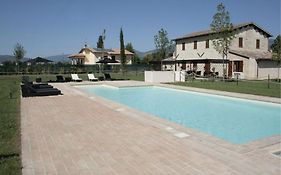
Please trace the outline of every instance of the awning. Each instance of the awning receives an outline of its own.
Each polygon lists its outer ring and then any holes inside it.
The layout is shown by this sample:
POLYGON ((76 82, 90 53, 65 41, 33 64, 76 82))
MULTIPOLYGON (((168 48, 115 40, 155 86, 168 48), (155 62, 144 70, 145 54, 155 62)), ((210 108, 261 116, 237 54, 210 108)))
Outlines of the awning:
POLYGON ((96 62, 97 63, 101 63, 105 64, 110 63, 120 63, 118 61, 111 59, 107 58, 105 58, 101 60, 96 62))
POLYGON ((82 53, 78 53, 80 54, 73 54, 69 56, 68 57, 68 58, 79 59, 84 59, 85 57, 86 56, 82 53))
POLYGON ((198 64, 203 63, 224 63, 222 62, 227 63, 229 62, 229 60, 217 59, 190 59, 188 60, 176 60, 177 63, 200 63, 198 64))
POLYGON ((150 61, 150 63, 155 64, 161 64, 161 62, 164 64, 168 64, 183 63, 183 64, 196 63, 200 64, 201 63, 228 63, 229 61, 230 60, 214 59, 188 59, 188 60, 183 59, 181 60, 170 60, 154 61, 150 61))
POLYGON ((235 55, 249 59, 250 58, 252 58, 258 60, 272 60, 272 53, 268 51, 257 51, 241 50, 230 50, 229 53, 235 55))

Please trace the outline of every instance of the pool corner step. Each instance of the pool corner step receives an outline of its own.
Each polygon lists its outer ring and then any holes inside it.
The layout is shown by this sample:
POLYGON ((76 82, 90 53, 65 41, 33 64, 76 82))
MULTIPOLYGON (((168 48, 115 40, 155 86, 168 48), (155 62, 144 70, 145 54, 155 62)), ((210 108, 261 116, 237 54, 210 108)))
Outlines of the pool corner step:
POLYGON ((186 133, 182 132, 178 132, 178 131, 171 127, 166 127, 165 130, 171 133, 176 137, 181 138, 185 138, 190 137, 190 135, 186 133))
POLYGON ((191 136, 183 132, 179 132, 173 135, 179 138, 184 138, 189 137, 191 136))

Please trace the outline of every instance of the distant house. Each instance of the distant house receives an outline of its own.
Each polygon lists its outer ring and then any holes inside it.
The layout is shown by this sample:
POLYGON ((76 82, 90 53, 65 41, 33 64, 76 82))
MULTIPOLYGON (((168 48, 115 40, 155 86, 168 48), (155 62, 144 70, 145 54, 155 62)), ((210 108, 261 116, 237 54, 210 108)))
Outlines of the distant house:
MULTIPOLYGON (((276 78, 278 73, 278 66, 276 61, 272 60, 272 53, 268 50, 269 38, 273 36, 268 32, 256 24, 252 22, 250 23, 245 23, 234 26, 234 33, 235 37, 232 42, 231 45, 227 60, 225 60, 226 72, 229 77, 233 77, 235 74, 248 79, 265 79, 269 74, 272 78, 276 78)), ((210 73, 211 72, 215 72, 221 76, 223 75, 223 71, 222 62, 223 62, 222 55, 214 49, 212 42, 215 38, 215 33, 211 30, 206 30, 185 35, 174 39, 176 43, 176 51, 175 55, 177 55, 176 62, 177 60, 176 68, 186 70, 195 70, 201 75, 210 73)))
POLYGON ((27 65, 33 65, 44 64, 48 64, 54 62, 52 61, 41 57, 37 57, 33 59, 30 59, 26 61, 27 65))
MULTIPOLYGON (((114 64, 119 64, 121 63, 120 56, 120 49, 109 49, 91 48, 87 47, 87 45, 85 45, 85 47, 81 49, 79 53, 77 54, 70 55, 69 58, 72 59, 72 63, 74 64, 81 63, 79 64, 92 65, 97 64, 98 61, 102 60, 102 58, 107 58, 113 60, 114 60, 119 63, 111 63, 114 64)), ((126 61, 127 59, 127 64, 132 64, 132 60, 131 60, 134 54, 133 53, 126 50, 125 49, 126 61)))

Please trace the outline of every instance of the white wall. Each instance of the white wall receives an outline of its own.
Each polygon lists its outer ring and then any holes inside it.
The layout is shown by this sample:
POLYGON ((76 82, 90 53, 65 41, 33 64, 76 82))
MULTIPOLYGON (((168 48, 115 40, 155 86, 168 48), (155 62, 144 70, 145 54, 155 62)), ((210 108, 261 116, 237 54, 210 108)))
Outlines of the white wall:
POLYGON ((97 60, 97 58, 93 53, 88 50, 84 50, 83 53, 85 56, 84 64, 87 65, 96 64, 97 60))
POLYGON ((214 48, 210 36, 201 36, 203 37, 198 37, 194 38, 184 39, 176 42, 176 54, 179 54, 177 60, 179 60, 186 59, 184 60, 193 59, 207 59, 205 58, 211 59, 218 58, 222 58, 222 55, 217 52, 214 48), (207 39, 210 39, 209 44, 209 48, 205 48, 205 44, 207 39), (195 39, 197 42, 197 49, 194 49, 194 43, 195 39), (185 50, 182 50, 182 43, 185 43, 185 50), (198 55, 202 55, 203 54, 202 58, 198 55))
POLYGON ((278 78, 278 68, 279 70, 279 79, 281 76, 281 71, 280 66, 278 66, 277 62, 269 61, 259 61, 258 64, 258 79, 267 79, 269 74, 270 76, 270 78, 273 79, 278 78))
POLYGON ((174 82, 175 77, 174 76, 174 72, 172 71, 145 71, 145 82, 155 83, 164 82, 174 82))
POLYGON ((155 83, 159 83, 170 82, 180 81, 184 82, 185 80, 185 72, 183 71, 145 71, 145 82, 155 83))

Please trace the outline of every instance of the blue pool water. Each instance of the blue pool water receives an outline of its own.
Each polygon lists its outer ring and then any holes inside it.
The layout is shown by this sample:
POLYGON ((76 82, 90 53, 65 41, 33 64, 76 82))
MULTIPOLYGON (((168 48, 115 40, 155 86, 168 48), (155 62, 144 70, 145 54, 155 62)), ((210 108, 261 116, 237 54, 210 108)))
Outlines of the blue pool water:
POLYGON ((171 89, 159 87, 142 87, 116 88, 105 86, 82 86, 80 88, 88 92, 128 106, 136 109, 177 123, 209 134, 236 144, 241 144, 275 135, 281 134, 281 115, 281 109, 280 105, 247 100, 242 100, 238 99, 192 92, 171 89))

